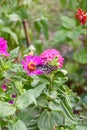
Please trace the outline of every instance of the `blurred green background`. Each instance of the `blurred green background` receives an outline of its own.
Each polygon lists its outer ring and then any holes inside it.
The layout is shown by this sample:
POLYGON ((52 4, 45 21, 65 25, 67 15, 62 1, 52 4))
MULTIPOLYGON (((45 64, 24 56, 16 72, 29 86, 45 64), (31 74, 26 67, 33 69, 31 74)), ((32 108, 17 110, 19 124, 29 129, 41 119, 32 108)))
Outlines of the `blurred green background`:
POLYGON ((10 50, 18 46, 20 46, 20 50, 21 56, 24 49, 25 51, 26 49, 25 53, 28 53, 30 48, 35 51, 36 54, 40 54, 44 49, 51 48, 55 48, 59 50, 64 58, 65 58, 64 67, 68 72, 68 75, 69 79, 67 83, 69 87, 81 97, 81 100, 78 105, 75 109, 74 112, 79 114, 80 113, 87 115, 87 24, 83 25, 82 25, 76 20, 75 15, 76 11, 78 8, 82 8, 83 10, 87 11, 87 0, 36 0, 0 0, 0 37, 4 37, 8 42, 9 50, 10 50), (30 42, 31 46, 27 47, 26 35, 24 30, 23 23, 24 20, 26 20, 28 24, 27 25, 27 34, 30 40, 30 42))

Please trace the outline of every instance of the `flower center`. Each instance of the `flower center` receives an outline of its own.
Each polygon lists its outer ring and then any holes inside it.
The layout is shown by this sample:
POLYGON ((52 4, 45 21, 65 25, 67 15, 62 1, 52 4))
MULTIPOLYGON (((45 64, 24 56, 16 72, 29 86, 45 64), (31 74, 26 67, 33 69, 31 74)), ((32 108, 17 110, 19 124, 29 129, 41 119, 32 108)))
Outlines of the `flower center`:
POLYGON ((35 71, 36 70, 36 66, 35 62, 32 62, 32 61, 28 63, 28 69, 32 71, 35 71))

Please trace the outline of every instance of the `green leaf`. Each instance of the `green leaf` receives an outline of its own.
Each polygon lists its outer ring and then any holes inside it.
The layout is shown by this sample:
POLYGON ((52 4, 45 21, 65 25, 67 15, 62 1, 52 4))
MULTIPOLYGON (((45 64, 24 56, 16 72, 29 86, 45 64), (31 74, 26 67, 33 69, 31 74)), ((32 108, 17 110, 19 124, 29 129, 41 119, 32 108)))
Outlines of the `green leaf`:
POLYGON ((60 1, 63 6, 65 7, 66 3, 66 1, 64 0, 62 0, 60 1))
POLYGON ((82 28, 80 32, 81 34, 86 35, 87 35, 87 29, 86 28, 84 29, 82 28))
POLYGON ((56 102, 57 101, 53 102, 52 101, 50 102, 48 107, 52 110, 62 112, 62 110, 61 101, 59 100, 56 102))
POLYGON ((63 116, 61 116, 61 114, 57 112, 53 111, 48 111, 46 110, 42 112, 38 121, 38 126, 40 130, 53 130, 54 126, 58 125, 62 125, 63 123, 63 116))
POLYGON ((44 35, 46 40, 48 40, 48 25, 47 18, 43 17, 42 18, 40 21, 40 23, 42 27, 42 31, 44 35))
POLYGON ((40 110, 34 105, 30 105, 30 106, 20 112, 18 116, 25 124, 28 128, 28 130, 36 130, 37 126, 38 119, 40 115, 40 110))
MULTIPOLYGON (((20 94, 24 94, 25 90, 23 88, 22 78, 20 82, 20 80, 16 80, 15 83, 15 85, 17 89, 20 93, 20 94)), ((14 78, 14 77, 13 76, 13 78, 14 78)))
POLYGON ((34 20, 34 25, 37 32, 40 33, 41 29, 40 23, 37 19, 35 22, 34 20))
POLYGON ((78 67, 78 63, 68 62, 65 64, 65 67, 69 73, 73 73, 77 71, 75 70, 77 70, 79 66, 78 67))
POLYGON ((85 2, 81 1, 80 3, 81 5, 81 9, 82 7, 85 11, 87 8, 87 1, 85 0, 83 1, 85 2))
POLYGON ((77 127, 76 125, 76 130, 87 130, 87 125, 78 125, 77 127))
POLYGON ((17 100, 16 101, 16 105, 20 110, 25 108, 29 105, 33 103, 37 104, 36 103, 36 98, 38 98, 46 86, 46 84, 42 84, 33 89, 28 90, 25 94, 19 96, 17 100))
POLYGON ((53 83, 59 85, 63 85, 66 81, 67 83, 68 78, 69 77, 55 77, 53 81, 53 83))
POLYGON ((59 126, 64 124, 64 115, 62 113, 54 111, 51 111, 51 116, 53 124, 53 128, 55 125, 59 126))
MULTIPOLYGON (((37 102, 38 106, 43 107, 43 108, 47 108, 48 107, 49 101, 46 100, 43 95, 43 96, 38 98, 37 102)), ((49 96, 49 95, 48 95, 49 96)), ((49 98, 50 98, 50 97, 49 98)), ((52 98, 52 97, 51 97, 52 98)))
POLYGON ((83 49, 78 52, 74 53, 74 60, 82 64, 86 64, 87 62, 87 49, 83 49))
POLYGON ((16 108, 9 104, 10 103, 2 102, 0 100, 0 117, 4 117, 9 116, 15 113, 16 109, 16 108))
POLYGON ((8 58, 12 59, 17 58, 19 50, 19 47, 16 48, 10 51, 10 57, 8 58))
POLYGON ((14 13, 13 14, 9 14, 9 17, 10 21, 13 21, 11 22, 16 21, 21 21, 21 19, 19 15, 14 13))
POLYGON ((56 73, 55 72, 55 76, 59 77, 63 77, 67 75, 68 72, 64 69, 58 69, 56 73))
POLYGON ((4 24, 3 20, 1 18, 0 21, 0 26, 4 24))
POLYGON ((84 95, 82 101, 83 99, 84 103, 86 103, 87 105, 87 95, 84 95))
POLYGON ((63 69, 59 69, 58 72, 61 72, 65 75, 67 75, 67 71, 63 69))
POLYGON ((66 99, 68 98, 63 99, 63 100, 61 104, 62 106, 62 110, 64 114, 66 119, 70 122, 72 123, 76 123, 76 120, 73 114, 73 113, 70 102, 66 99))
POLYGON ((53 45, 54 43, 57 44, 59 43, 60 45, 62 41, 63 42, 66 40, 67 36, 67 31, 63 29, 58 31, 57 31, 55 35, 53 41, 53 45))
POLYGON ((35 51, 38 56, 41 52, 42 52, 44 47, 42 41, 38 40, 35 40, 34 43, 33 43, 36 49, 35 51), (38 50, 38 48, 39 48, 39 49, 38 50))
MULTIPOLYGON (((69 7, 73 9, 71 10, 75 10, 76 12, 77 7, 82 5, 79 5, 79 2, 76 0, 70 1, 72 0, 68 1, 69 7)), ((84 2, 83 1, 83 3, 84 3, 84 2)))
POLYGON ((69 105, 69 103, 65 103, 64 99, 63 102, 60 100, 54 100, 56 101, 51 102, 53 101, 50 102, 48 107, 52 110, 55 111, 56 111, 63 114, 62 116, 66 117, 64 118, 67 119, 71 122, 74 122, 74 118, 75 119, 73 115, 72 110, 69 105))
POLYGON ((34 89, 31 89, 26 92, 26 93, 19 96, 16 101, 16 106, 19 107, 17 108, 21 110, 25 108, 29 105, 33 103, 37 104, 36 103, 36 101, 34 93, 34 89))
POLYGON ((43 83, 48 84, 49 84, 49 78, 48 77, 44 75, 40 75, 39 77, 35 75, 33 75, 32 78, 33 78, 33 82, 30 84, 34 87, 35 87, 39 84, 45 84, 43 83))
POLYGON ((48 40, 48 24, 47 17, 46 19, 43 15, 41 18, 36 20, 34 23, 35 28, 39 34, 41 31, 43 33, 46 40, 48 40))
POLYGON ((70 99, 72 107, 74 107, 79 103, 80 99, 75 93, 74 95, 70 96, 70 99))
POLYGON ((76 25, 76 21, 74 19, 64 16, 61 17, 62 26, 67 29, 71 29, 75 28, 76 25))
POLYGON ((35 88, 31 90, 31 92, 28 90, 27 94, 28 93, 29 95, 32 91, 32 93, 35 97, 35 98, 39 97, 42 92, 44 89, 45 87, 46 89, 46 83, 39 85, 35 88))
POLYGON ((16 33, 15 33, 8 27, 4 27, 0 29, 2 30, 0 31, 10 34, 12 38, 13 38, 17 45, 18 43, 18 39, 16 33))
POLYGON ((77 41, 75 39, 77 39, 78 36, 79 38, 80 32, 77 30, 70 31, 72 30, 68 31, 67 32, 67 38, 69 38, 69 39, 74 41, 75 40, 76 43, 77 41))
POLYGON ((24 122, 21 121, 21 120, 17 120, 19 121, 13 123, 9 123, 8 127, 9 129, 10 130, 27 130, 27 128, 24 123, 24 122))

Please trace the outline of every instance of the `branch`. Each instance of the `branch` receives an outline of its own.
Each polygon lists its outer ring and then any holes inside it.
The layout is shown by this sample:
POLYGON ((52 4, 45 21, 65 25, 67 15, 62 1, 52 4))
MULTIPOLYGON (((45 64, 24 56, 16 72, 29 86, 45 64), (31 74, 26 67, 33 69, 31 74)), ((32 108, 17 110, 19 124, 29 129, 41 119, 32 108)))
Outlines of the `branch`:
POLYGON ((28 22, 25 18, 23 21, 23 25, 25 33, 27 44, 27 46, 30 46, 31 44, 30 38, 28 32, 28 22))

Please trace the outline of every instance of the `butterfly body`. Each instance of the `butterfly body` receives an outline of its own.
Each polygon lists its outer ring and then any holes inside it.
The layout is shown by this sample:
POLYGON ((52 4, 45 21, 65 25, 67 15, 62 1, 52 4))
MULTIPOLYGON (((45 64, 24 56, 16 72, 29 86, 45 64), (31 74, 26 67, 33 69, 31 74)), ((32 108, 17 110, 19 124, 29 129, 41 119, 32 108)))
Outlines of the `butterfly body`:
POLYGON ((42 71, 44 74, 49 74, 53 71, 57 69, 57 66, 47 65, 49 64, 45 64, 41 65, 37 65, 36 67, 37 69, 42 71))

